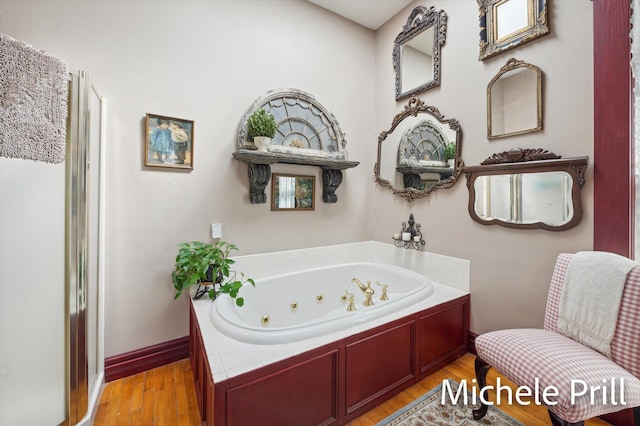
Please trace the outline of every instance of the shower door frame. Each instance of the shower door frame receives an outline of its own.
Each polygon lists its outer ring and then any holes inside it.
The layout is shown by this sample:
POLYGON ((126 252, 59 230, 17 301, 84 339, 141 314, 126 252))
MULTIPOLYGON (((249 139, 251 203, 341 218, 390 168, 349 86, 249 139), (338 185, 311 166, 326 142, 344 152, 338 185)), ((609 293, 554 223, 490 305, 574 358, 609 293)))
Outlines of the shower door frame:
POLYGON ((105 180, 106 101, 92 85, 88 74, 83 71, 71 70, 69 77, 69 114, 67 131, 66 247, 67 355, 67 389, 68 425, 91 424, 104 380, 104 310, 105 254, 105 180), (98 140, 92 142, 92 120, 99 125, 98 140), (97 96, 100 111, 91 111, 91 96, 97 96), (95 366, 94 383, 89 383, 90 376, 89 365, 95 366), (100 192, 91 205, 91 188, 100 192), (91 279, 95 280, 95 295, 89 292, 91 279), (96 256, 94 264, 95 271, 90 268, 91 256, 96 256), (95 346, 90 348, 89 341, 95 341, 95 346), (89 315, 95 315, 95 321, 90 321, 89 315), (94 329, 88 328, 91 323, 96 324, 94 329), (92 186, 92 178, 99 180, 92 186), (98 149, 92 156, 91 148, 98 149), (99 222, 92 227, 92 220, 99 222), (90 235, 92 228, 97 235, 90 235), (93 157, 96 164, 90 164, 93 157), (95 339, 89 333, 94 333, 95 339))

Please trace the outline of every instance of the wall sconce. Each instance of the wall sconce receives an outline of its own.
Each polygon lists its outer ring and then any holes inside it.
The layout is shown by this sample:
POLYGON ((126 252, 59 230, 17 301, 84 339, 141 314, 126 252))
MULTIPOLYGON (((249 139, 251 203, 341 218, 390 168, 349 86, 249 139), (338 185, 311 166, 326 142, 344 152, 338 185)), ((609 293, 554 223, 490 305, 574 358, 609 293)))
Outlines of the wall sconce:
POLYGON ((412 248, 418 250, 420 247, 425 245, 420 228, 420 224, 415 222, 413 215, 411 213, 408 222, 402 222, 402 228, 400 234, 393 234, 393 242, 396 247, 404 247, 405 249, 412 248))

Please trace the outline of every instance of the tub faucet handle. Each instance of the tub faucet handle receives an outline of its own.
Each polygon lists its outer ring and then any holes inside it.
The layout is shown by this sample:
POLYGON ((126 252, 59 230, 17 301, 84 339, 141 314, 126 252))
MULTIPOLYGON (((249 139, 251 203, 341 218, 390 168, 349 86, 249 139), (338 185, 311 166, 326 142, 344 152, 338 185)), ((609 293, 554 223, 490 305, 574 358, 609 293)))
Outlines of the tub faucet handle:
POLYGON ((388 301, 389 299, 387 293, 388 285, 384 284, 382 284, 378 281, 377 280, 377 285, 383 287, 382 289, 382 293, 380 299, 382 301, 388 301))
POLYGON ((349 298, 349 303, 347 309, 348 312, 351 312, 356 310, 356 309, 354 301, 354 296, 353 294, 346 291, 346 295, 347 293, 349 298))

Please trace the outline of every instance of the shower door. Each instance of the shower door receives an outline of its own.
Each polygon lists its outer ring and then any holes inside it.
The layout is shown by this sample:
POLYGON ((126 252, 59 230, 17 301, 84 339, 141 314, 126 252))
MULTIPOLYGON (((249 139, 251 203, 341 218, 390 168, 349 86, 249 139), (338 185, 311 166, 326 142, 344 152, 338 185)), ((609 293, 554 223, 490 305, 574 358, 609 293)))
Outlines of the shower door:
POLYGON ((67 238, 68 332, 68 425, 90 424, 103 379, 104 366, 103 333, 104 232, 104 146, 106 101, 99 95, 86 73, 80 71, 70 74, 70 93, 69 146, 67 158, 67 238))

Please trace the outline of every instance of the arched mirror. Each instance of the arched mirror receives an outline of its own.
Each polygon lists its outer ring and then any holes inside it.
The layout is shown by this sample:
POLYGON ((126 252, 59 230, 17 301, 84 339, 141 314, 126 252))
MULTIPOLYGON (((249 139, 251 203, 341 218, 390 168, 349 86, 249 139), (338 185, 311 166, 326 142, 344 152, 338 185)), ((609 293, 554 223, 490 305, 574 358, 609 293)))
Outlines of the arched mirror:
POLYGON ((402 31, 396 38, 394 42, 393 57, 394 68, 396 73, 396 100, 400 100, 440 85, 440 48, 445 43, 446 35, 447 16, 443 10, 436 11, 434 7, 427 9, 419 5, 411 13, 402 31))
POLYGON ((538 131, 542 129, 543 114, 542 109, 542 71, 538 67, 516 59, 511 58, 500 70, 487 86, 488 138, 493 139, 538 131))
POLYGON ((541 149, 515 149, 495 155, 482 162, 480 166, 464 167, 469 193, 468 211, 473 220, 484 225, 494 224, 510 228, 531 229, 543 229, 553 231, 560 231, 572 228, 581 221, 583 213, 581 199, 581 190, 584 184, 584 176, 588 163, 588 157, 581 157, 562 159, 557 155, 541 149))
POLYGON ((545 35, 549 33, 547 5, 548 0, 478 0, 480 25, 480 48, 479 59, 483 60, 545 35))
POLYGON ((462 132, 458 121, 454 119, 446 119, 436 107, 426 105, 423 101, 412 98, 400 113, 394 117, 390 129, 382 132, 378 139, 377 163, 374 168, 376 182, 382 186, 390 189, 395 194, 410 201, 427 196, 436 189, 449 188, 454 184, 461 173, 463 164, 460 154, 462 145, 462 132), (452 161, 447 161, 451 157, 452 161))

